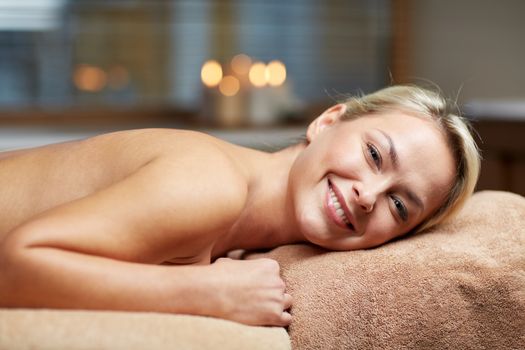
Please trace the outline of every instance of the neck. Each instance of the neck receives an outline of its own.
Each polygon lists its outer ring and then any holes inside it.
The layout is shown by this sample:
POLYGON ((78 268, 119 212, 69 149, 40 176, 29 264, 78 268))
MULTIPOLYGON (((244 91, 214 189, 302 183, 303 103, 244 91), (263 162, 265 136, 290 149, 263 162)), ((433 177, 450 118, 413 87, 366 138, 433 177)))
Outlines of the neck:
POLYGON ((229 231, 221 245, 221 250, 225 252, 236 249, 252 250, 257 249, 271 248, 282 245, 303 242, 304 238, 299 231, 296 222, 290 195, 288 189, 288 177, 292 164, 305 145, 299 144, 271 154, 249 151, 242 159, 249 180, 247 200, 244 208, 239 218, 229 231))

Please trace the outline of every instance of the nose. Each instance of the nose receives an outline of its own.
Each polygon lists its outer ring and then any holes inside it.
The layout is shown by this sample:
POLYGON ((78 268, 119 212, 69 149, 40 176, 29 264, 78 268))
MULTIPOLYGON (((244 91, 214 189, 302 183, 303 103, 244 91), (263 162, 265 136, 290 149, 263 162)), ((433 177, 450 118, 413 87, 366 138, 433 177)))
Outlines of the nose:
POLYGON ((363 209, 364 212, 369 213, 373 210, 377 197, 377 192, 372 190, 373 186, 366 186, 361 182, 355 182, 352 189, 355 197, 356 204, 363 209))

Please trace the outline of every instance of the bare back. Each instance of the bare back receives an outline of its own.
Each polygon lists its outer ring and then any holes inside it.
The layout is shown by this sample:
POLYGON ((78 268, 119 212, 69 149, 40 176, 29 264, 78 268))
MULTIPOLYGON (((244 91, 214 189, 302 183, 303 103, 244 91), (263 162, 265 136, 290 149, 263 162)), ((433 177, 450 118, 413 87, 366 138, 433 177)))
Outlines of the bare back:
MULTIPOLYGON (((2 186, 2 194, 0 198, 0 242, 15 228, 47 210, 91 195, 124 179, 154 160, 164 157, 172 159, 172 163, 184 158, 186 154, 199 160, 199 152, 206 152, 212 158, 214 152, 220 152, 221 147, 229 147, 219 141, 206 135, 185 131, 165 129, 144 129, 107 134, 88 139, 52 145, 31 149, 0 154, 0 182, 2 186)), ((181 183, 170 183, 170 186, 181 186, 181 183)), ((220 172, 220 168, 214 170, 220 172)))

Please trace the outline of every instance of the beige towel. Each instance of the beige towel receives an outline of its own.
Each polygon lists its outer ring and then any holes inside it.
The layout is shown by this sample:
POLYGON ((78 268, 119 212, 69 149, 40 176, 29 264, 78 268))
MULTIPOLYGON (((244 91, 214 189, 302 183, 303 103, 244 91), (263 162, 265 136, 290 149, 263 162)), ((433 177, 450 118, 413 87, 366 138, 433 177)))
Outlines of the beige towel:
POLYGON ((84 349, 109 350, 135 350, 176 349, 193 350, 216 349, 233 349, 237 350, 256 349, 260 350, 273 349, 283 350, 290 349, 289 339, 284 328, 272 327, 251 327, 228 321, 197 316, 175 315, 148 313, 83 311, 35 310, 14 310, 0 309, 0 350, 39 349, 55 350, 59 349, 76 350, 84 349))
POLYGON ((525 349, 525 199, 517 195, 503 192, 482 192, 474 195, 459 217, 449 224, 430 232, 403 239, 375 249, 349 252, 326 252, 307 245, 283 246, 260 256, 275 258, 280 262, 289 292, 294 296, 293 322, 289 329, 293 349, 525 349))

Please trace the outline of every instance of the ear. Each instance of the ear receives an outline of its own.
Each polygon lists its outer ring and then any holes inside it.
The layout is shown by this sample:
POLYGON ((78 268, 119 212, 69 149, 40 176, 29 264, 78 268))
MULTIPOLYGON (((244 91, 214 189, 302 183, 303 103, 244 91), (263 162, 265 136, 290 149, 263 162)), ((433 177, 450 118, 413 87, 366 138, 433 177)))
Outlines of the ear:
POLYGON ((306 135, 308 142, 311 142, 321 132, 327 127, 339 121, 341 117, 346 113, 347 107, 345 104, 338 104, 331 107, 325 111, 312 122, 308 127, 306 135))

